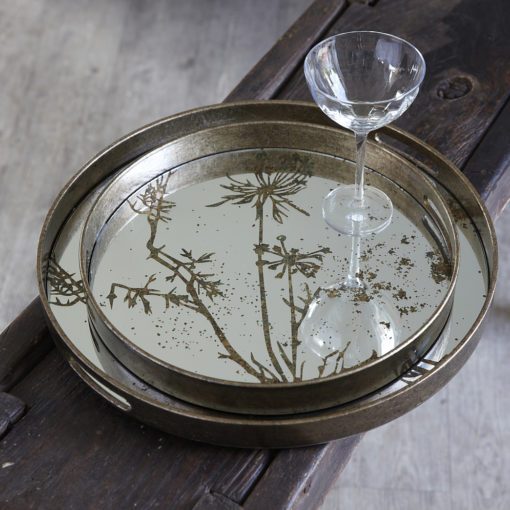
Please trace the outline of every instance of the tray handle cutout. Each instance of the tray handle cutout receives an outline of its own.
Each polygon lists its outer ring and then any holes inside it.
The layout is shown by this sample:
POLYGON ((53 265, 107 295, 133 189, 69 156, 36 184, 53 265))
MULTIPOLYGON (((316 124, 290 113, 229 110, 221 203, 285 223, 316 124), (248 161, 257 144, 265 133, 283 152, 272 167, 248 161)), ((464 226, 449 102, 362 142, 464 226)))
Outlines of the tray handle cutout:
POLYGON ((79 364, 75 359, 70 358, 69 363, 74 371, 95 391, 117 408, 124 412, 130 412, 132 408, 131 404, 123 397, 115 393, 106 386, 97 380, 89 371, 79 364))

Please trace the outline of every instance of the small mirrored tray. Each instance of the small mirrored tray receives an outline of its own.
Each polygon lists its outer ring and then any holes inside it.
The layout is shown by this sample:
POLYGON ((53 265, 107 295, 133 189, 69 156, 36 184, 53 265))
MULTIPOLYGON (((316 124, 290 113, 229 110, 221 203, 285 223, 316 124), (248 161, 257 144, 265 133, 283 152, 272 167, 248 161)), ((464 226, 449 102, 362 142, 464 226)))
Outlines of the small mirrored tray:
POLYGON ((239 413, 284 414, 317 410, 348 402, 382 387, 402 374, 431 346, 446 323, 452 304, 458 261, 456 232, 447 207, 432 183, 408 161, 374 143, 369 149, 370 182, 387 193, 395 204, 392 225, 381 233, 353 240, 332 231, 321 218, 321 199, 339 183, 351 180, 353 173, 351 141, 348 132, 299 123, 269 120, 204 128, 173 141, 137 160, 112 181, 95 202, 83 232, 82 265, 93 334, 130 370, 146 382, 178 398, 207 407, 239 413), (366 288, 357 293, 332 291, 330 286, 345 277, 354 260, 366 288))
POLYGON ((251 102, 210 107, 159 121, 123 138, 95 157, 64 187, 49 212, 42 231, 39 245, 37 273, 41 298, 55 341, 75 372, 96 392, 123 412, 170 433, 196 440, 229 446, 260 448, 265 447, 281 448, 321 443, 363 432, 395 418, 416 407, 445 385, 459 370, 475 349, 483 321, 493 298, 497 271, 497 252, 493 224, 477 193, 461 172, 431 148, 409 135, 393 128, 386 128, 375 138, 378 144, 395 146, 405 154, 413 154, 412 164, 429 176, 452 210, 459 239, 459 271, 453 307, 445 327, 431 349, 408 371, 383 388, 357 400, 322 411, 284 416, 246 416, 211 410, 182 401, 152 388, 123 367, 101 343, 96 343, 91 335, 83 283, 79 276, 79 241, 85 220, 99 192, 105 187, 109 177, 137 157, 189 131, 189 122, 183 122, 183 117, 191 117, 197 126, 218 122, 218 117, 241 120, 281 118, 320 126, 327 123, 317 108, 309 104, 277 102, 251 102))

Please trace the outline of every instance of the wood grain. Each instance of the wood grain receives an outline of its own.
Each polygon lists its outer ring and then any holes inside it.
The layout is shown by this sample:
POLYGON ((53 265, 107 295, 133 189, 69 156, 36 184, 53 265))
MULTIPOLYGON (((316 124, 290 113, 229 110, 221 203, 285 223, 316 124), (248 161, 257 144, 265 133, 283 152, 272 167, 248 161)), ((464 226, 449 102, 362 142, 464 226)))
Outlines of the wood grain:
POLYGON ((411 508, 414 510, 453 510, 450 504, 449 494, 438 491, 404 490, 378 489, 343 488, 335 491, 328 495, 321 510, 379 509, 390 510, 407 510, 411 508))
POLYGON ((327 445, 282 451, 269 466, 263 477, 243 505, 246 510, 256 510, 261 507, 261 502, 270 502, 273 508, 289 510, 306 510, 314 507, 317 502, 322 500, 333 482, 339 475, 347 464, 352 453, 361 440, 362 434, 348 438, 332 442, 327 445), (292 492, 281 490, 288 485, 294 474, 289 466, 301 465, 305 461, 309 469, 300 477, 298 486, 292 492))
POLYGON ((58 508, 97 509, 114 504, 118 508, 151 508, 159 506, 167 508, 191 508, 205 492, 225 490, 224 495, 242 499, 272 458, 273 453, 221 448, 187 441, 165 434, 127 418, 96 395, 74 375, 60 355, 54 350, 24 379, 12 391, 30 406, 29 414, 4 438, 0 452, 0 465, 10 462, 15 464, 0 471, 0 508, 58 508))
MULTIPOLYGON (((507 35, 507 21, 510 17, 510 3, 503 0, 495 0, 488 9, 481 9, 479 0, 380 0, 375 7, 369 8, 359 4, 352 4, 330 31, 329 35, 343 31, 361 29, 389 32, 409 40, 423 52, 427 65, 427 74, 420 93, 412 106, 395 124, 411 132, 439 150, 458 166, 464 164, 506 102, 510 92, 510 46, 507 35), (457 77, 466 77, 473 85, 469 93, 456 99, 443 99, 438 96, 438 87, 457 77)), ((300 68, 281 92, 280 97, 292 99, 310 99, 302 71, 300 68)))
POLYGON ((193 507, 193 510, 241 510, 242 507, 228 498, 222 495, 212 492, 208 492, 210 493, 205 493, 193 507))
POLYGON ((30 304, 0 335, 0 391, 6 391, 24 376, 50 350, 53 346, 46 323, 44 311, 38 296, 30 304))
POLYGON ((507 204, 510 196, 510 152, 508 148, 508 134, 510 130, 510 101, 507 102, 481 140, 478 146, 469 159, 464 167, 464 172, 471 181, 478 183, 479 188, 483 190, 482 194, 487 206, 495 218, 501 213, 507 204))
POLYGON ((347 7, 347 0, 340 0, 334 3, 329 0, 317 0, 308 9, 276 43, 273 47, 251 70, 227 97, 225 101, 234 101, 257 98, 262 99, 270 99, 276 97, 279 90, 288 79, 290 75, 303 61, 308 51, 322 36, 347 7))
POLYGON ((25 410, 25 405, 21 400, 14 396, 0 391, 0 438, 2 438, 9 428, 15 424, 22 416, 25 410))

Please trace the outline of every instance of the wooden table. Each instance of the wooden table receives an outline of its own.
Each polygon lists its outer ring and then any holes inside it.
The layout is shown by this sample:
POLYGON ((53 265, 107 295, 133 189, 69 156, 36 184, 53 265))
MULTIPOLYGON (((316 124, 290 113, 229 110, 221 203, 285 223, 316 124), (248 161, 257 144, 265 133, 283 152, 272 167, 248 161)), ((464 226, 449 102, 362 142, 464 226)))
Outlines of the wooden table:
MULTIPOLYGON (((160 433, 120 414, 94 393, 73 373, 53 346, 47 330, 38 298, 0 336, 0 485, 0 508, 137 508, 250 509, 315 508, 345 465, 361 437, 354 437, 315 447, 278 451, 228 449, 199 444, 160 433)), ((333 33, 362 29, 390 32, 410 40, 424 52, 429 70, 421 92, 412 108, 397 124, 435 147, 461 167, 481 193, 495 218, 500 213, 510 196, 510 148, 507 141, 510 128, 510 43, 507 35, 510 5, 506 0, 495 0, 484 4, 479 0, 386 0, 372 1, 316 0, 226 99, 310 99, 303 77, 302 62, 309 48, 317 41, 333 33)))

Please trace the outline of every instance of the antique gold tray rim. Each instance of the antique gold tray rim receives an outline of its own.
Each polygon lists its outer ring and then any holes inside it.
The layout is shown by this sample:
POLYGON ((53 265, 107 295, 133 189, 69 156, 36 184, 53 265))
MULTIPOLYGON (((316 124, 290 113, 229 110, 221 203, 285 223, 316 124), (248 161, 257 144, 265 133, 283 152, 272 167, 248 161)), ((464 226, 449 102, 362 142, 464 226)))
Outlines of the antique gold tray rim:
MULTIPOLYGON (((276 422, 269 417, 257 417, 256 421, 261 427, 282 424, 297 425, 312 422, 316 424, 321 421, 331 419, 332 413, 338 418, 347 415, 351 418, 350 423, 357 420, 357 424, 337 434, 317 431, 313 438, 284 441, 279 445, 269 444, 262 439, 247 439, 232 441, 218 439, 218 435, 203 439, 217 444, 250 447, 271 447, 294 446, 324 442, 339 437, 364 431, 400 416, 425 400, 451 379, 473 352, 479 340, 480 325, 488 311, 494 295, 498 266, 497 242, 494 227, 487 209, 470 181, 449 161, 434 149, 415 137, 393 126, 382 131, 387 134, 424 150, 446 170, 454 173, 467 189, 467 195, 475 201, 474 205, 462 202, 476 226, 484 248, 488 272, 488 288, 484 303, 469 331, 454 349, 434 367, 421 376, 419 381, 383 396, 379 400, 364 402, 362 398, 352 409, 351 404, 345 404, 329 410, 294 417, 286 416, 276 422), (474 208, 477 216, 470 214, 474 208), (378 411, 376 417, 369 413, 378 411), (486 253, 490 247, 492 254, 486 253)), ((128 398, 129 409, 123 408, 94 381, 84 379, 93 389, 111 403, 125 411, 130 412, 147 422, 176 433, 175 427, 170 426, 167 419, 158 419, 150 409, 158 409, 172 416, 189 418, 188 425, 197 428, 219 423, 225 424, 252 425, 256 418, 213 411, 208 411, 211 416, 205 415, 197 405, 191 410, 175 408, 170 409, 150 396, 139 392, 133 394, 129 386, 117 380, 91 363, 74 343, 70 341, 55 318, 46 297, 45 256, 45 243, 55 210, 81 177, 84 171, 95 161, 109 151, 127 145, 131 138, 149 127, 156 127, 167 120, 162 119, 130 134, 109 146, 91 160, 71 178, 58 195, 48 213, 43 226, 38 248, 37 263, 38 284, 42 302, 50 328, 58 346, 68 360, 74 360, 116 394, 128 398)), ((303 102, 279 101, 275 103, 310 108, 312 104, 303 102)), ((92 187, 98 185, 101 181, 92 179, 89 189, 78 198, 77 202, 82 201, 92 187)), ((422 167, 434 181, 436 173, 422 163, 422 167)), ((241 106, 253 105, 252 100, 235 104, 241 106)), ((84 373, 76 371, 77 364, 73 362, 72 367, 82 379, 84 373)), ((72 206, 58 228, 63 225, 72 211, 72 206)), ((133 156, 124 161, 133 160, 133 156)))
MULTIPOLYGON (((131 341, 121 333, 102 311, 94 297, 88 279, 88 272, 86 250, 83 246, 83 234, 81 238, 80 261, 83 282, 88 298, 88 306, 92 308, 103 324, 140 356, 147 358, 154 363, 165 369, 173 371, 190 378, 219 386, 247 388, 261 391, 277 387, 282 389, 325 384, 330 381, 355 374, 365 370, 370 367, 384 363, 389 358, 409 347, 427 328, 429 324, 433 323, 450 304, 455 288, 455 284, 458 271, 458 240, 455 227, 451 225, 453 233, 452 276, 447 292, 441 302, 422 326, 401 344, 384 355, 351 368, 344 369, 341 373, 324 378, 293 382, 259 383, 225 380, 190 371, 166 362, 149 353, 131 341)), ((107 186, 99 195, 92 206, 90 211, 94 209, 107 189, 121 180, 124 173, 128 171, 135 165, 171 144, 174 141, 151 150, 141 156, 134 162, 126 166, 107 186)), ((339 128, 303 122, 277 121, 270 120, 271 124, 295 124, 338 134, 339 128)), ((409 161, 386 146, 379 144, 374 140, 370 141, 379 148, 409 166, 409 161)), ((229 123, 228 126, 259 124, 264 125, 267 121, 247 121, 235 123, 229 123)), ((199 131, 205 133, 219 129, 226 126, 217 126, 199 131)), ((448 207, 441 197, 437 197, 447 211, 448 207)), ((212 154, 203 155, 189 161, 195 161, 212 154)), ((334 154, 327 154, 332 157, 346 159, 334 154)), ((89 223, 89 214, 84 229, 84 233, 89 223)), ((196 133, 191 133, 177 139, 179 140, 196 133)), ((373 169, 373 171, 387 178, 385 175, 373 169)), ((189 162, 179 164, 176 168, 189 162)), ((318 154, 326 154, 321 152, 314 151, 318 154)), ((451 224, 451 216, 447 220, 451 224)), ((161 172, 172 171, 167 169, 161 172)), ((172 120, 173 116, 166 119, 172 120)))

